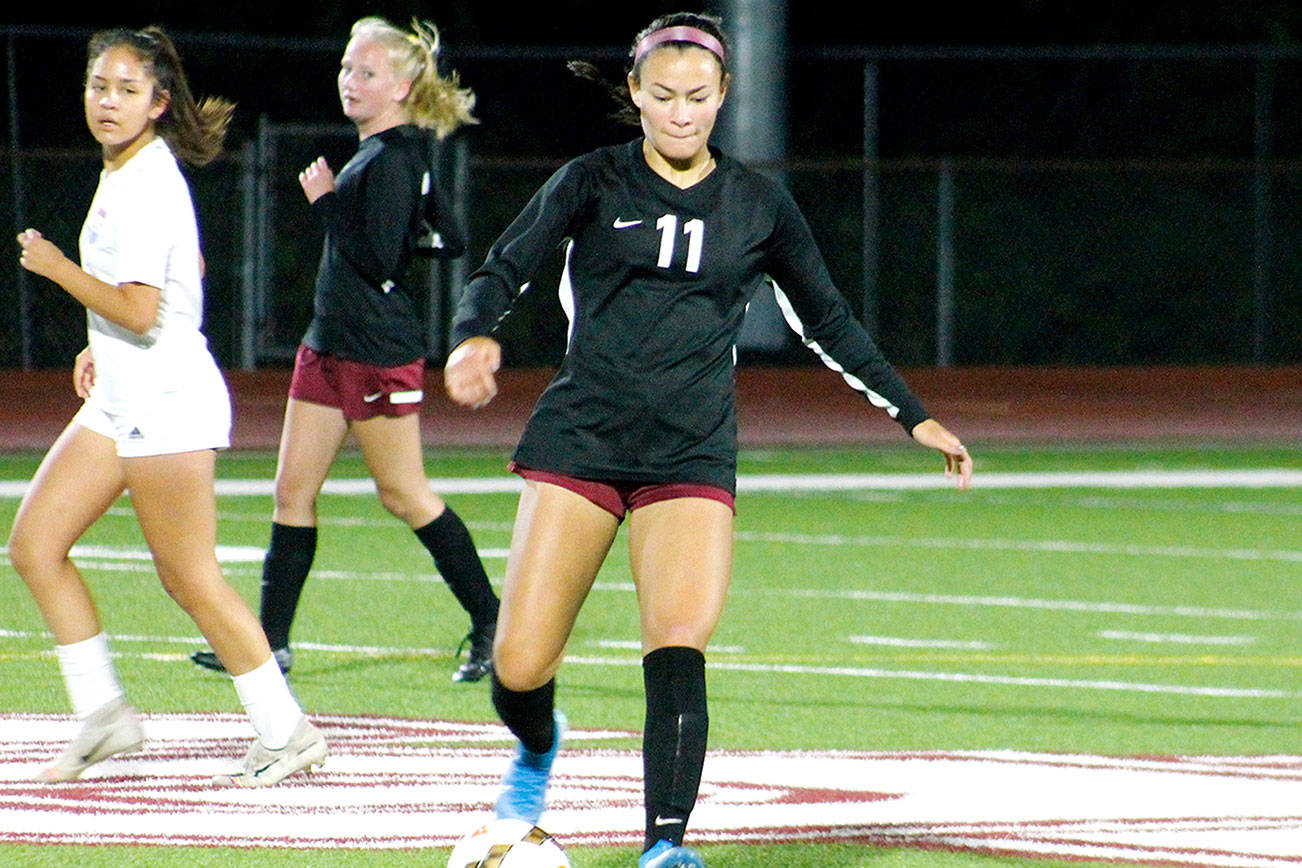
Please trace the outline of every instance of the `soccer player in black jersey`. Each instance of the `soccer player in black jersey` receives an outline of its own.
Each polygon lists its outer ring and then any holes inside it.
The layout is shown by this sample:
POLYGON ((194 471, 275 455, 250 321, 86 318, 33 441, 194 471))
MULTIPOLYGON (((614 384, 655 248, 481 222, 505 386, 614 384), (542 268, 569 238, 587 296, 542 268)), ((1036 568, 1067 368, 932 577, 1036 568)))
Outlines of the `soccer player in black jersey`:
MULTIPOLYGON (((429 129, 440 138, 473 119, 474 94, 437 70, 438 33, 433 25, 415 21, 409 33, 373 16, 354 23, 337 81, 344 113, 357 127, 360 142, 357 152, 336 177, 322 157, 299 174, 300 185, 327 232, 315 287, 314 315, 298 352, 280 440, 271 537, 263 572, 260 619, 283 670, 290 669, 289 631, 317 547, 317 498, 336 455, 350 433, 356 438, 385 508, 412 528, 471 620, 469 657, 452 678, 457 681, 478 681, 488 673, 499 601, 489 582, 469 532, 455 512, 431 490, 424 471, 418 416, 427 348, 415 287, 406 283, 409 266, 420 245, 441 245, 442 255, 460 255, 465 239, 429 170, 427 152, 429 129)), ((222 665, 209 650, 194 653, 194 662, 215 670, 222 665)))
POLYGON ((493 700, 501 719, 521 741, 497 804, 498 815, 536 821, 543 809, 547 780, 565 721, 554 708, 555 677, 578 612, 625 516, 641 620, 646 711, 644 742, 646 829, 640 868, 700 867, 701 856, 681 843, 696 798, 706 749, 708 723, 704 651, 721 612, 731 571, 737 445, 733 354, 748 299, 761 276, 771 282, 790 325, 815 352, 921 444, 943 453, 946 473, 966 490, 974 465, 960 441, 928 414, 856 321, 831 280, 801 212, 781 185, 708 146, 709 136, 728 88, 727 49, 717 18, 681 12, 657 20, 635 41, 627 86, 643 135, 625 145, 603 148, 571 161, 552 176, 492 247, 483 266, 472 275, 457 310, 444 382, 452 399, 471 407, 491 400, 502 352, 493 331, 545 255, 564 243, 565 263, 560 290, 570 322, 567 351, 557 375, 540 397, 513 456, 512 469, 525 478, 508 564, 494 653, 493 700))

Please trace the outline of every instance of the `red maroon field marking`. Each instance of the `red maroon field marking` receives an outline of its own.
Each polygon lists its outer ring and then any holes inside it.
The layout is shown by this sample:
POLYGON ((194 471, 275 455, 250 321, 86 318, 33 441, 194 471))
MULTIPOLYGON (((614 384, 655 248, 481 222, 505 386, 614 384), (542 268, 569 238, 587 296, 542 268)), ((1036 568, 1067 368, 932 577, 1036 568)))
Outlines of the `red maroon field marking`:
MULTIPOLYGON (((849 841, 878 846, 1166 865, 1272 868, 1302 865, 1302 757, 1110 757, 994 751, 878 752, 712 751, 690 834, 695 842, 849 841)), ((147 715, 145 750, 98 765, 81 781, 49 786, 31 780, 76 729, 67 716, 0 715, 0 843, 379 849, 448 846, 489 814, 509 752, 505 730, 497 725, 339 716, 317 716, 332 748, 324 770, 264 791, 214 787, 210 777, 235 765, 252 733, 239 715, 147 715)), ((543 826, 566 845, 634 844, 642 838, 641 770, 639 753, 600 746, 633 733, 577 730, 557 761, 543 826)))

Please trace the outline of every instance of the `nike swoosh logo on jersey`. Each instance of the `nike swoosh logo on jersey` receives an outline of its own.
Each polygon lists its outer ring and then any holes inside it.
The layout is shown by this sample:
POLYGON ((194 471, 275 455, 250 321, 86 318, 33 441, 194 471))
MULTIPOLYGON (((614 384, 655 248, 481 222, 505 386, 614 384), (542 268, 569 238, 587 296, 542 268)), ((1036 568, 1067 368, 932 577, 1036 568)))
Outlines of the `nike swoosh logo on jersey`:
POLYGON ((616 218, 613 223, 613 228, 618 229, 628 228, 633 226, 640 225, 643 221, 639 219, 633 220, 625 220, 618 218, 616 218))
POLYGON ((376 401, 382 396, 383 392, 378 392, 373 394, 363 396, 364 402, 371 403, 376 401))

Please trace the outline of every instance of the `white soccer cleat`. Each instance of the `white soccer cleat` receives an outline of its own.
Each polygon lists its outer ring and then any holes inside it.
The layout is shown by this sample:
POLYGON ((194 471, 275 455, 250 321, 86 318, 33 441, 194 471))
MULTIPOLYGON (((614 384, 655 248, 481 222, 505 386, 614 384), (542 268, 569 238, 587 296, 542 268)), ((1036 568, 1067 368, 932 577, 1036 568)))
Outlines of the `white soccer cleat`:
POLYGON ((277 784, 289 776, 301 771, 310 772, 313 768, 323 765, 327 752, 326 741, 322 733, 304 716, 300 721, 286 746, 275 751, 267 748, 256 739, 243 760, 243 771, 231 774, 214 776, 214 783, 227 786, 252 787, 263 787, 277 784))
POLYGON ((112 756, 136 750, 144 744, 143 730, 135 711, 120 696, 99 708, 85 720, 80 731, 54 764, 43 770, 38 779, 50 782, 70 781, 80 776, 87 768, 112 756))

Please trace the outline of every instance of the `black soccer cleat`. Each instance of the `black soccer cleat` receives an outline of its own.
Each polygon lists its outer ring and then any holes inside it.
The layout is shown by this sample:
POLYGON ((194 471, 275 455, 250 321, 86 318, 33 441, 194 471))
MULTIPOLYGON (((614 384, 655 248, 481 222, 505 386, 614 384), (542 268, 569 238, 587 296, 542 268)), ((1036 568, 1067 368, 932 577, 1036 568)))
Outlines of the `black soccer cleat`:
POLYGON ((463 649, 469 644, 469 657, 454 673, 451 679, 455 682, 478 682, 491 673, 493 668, 492 653, 496 624, 492 623, 481 629, 473 629, 463 640, 457 651, 457 657, 461 655, 463 649))
MULTIPOLYGON (((214 651, 207 650, 193 652, 191 659, 196 665, 219 672, 227 671, 214 651)), ((282 673, 288 674, 292 666, 293 658, 292 652, 289 647, 273 649, 273 655, 282 673)))

